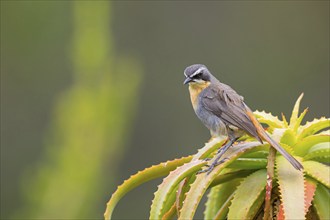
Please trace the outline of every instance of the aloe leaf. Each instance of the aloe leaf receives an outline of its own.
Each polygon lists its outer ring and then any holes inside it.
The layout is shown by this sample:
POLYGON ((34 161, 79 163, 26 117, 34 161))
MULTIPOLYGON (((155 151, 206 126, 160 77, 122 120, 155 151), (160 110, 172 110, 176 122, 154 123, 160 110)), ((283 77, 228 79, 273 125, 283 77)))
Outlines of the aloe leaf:
POLYGON ((142 184, 149 181, 166 175, 171 171, 175 169, 179 166, 192 160, 192 156, 187 156, 189 157, 185 157, 178 159, 161 163, 148 168, 133 175, 128 179, 123 182, 112 195, 108 203, 107 204, 106 210, 104 215, 106 220, 107 219, 111 219, 111 216, 113 211, 115 207, 122 197, 128 193, 128 192, 142 184))
POLYGON ((330 188, 330 167, 328 166, 315 161, 303 161, 302 164, 303 164, 305 173, 309 176, 317 180, 329 188, 330 188))
POLYGON ((204 173, 197 175, 196 180, 192 184, 187 194, 182 208, 178 219, 182 219, 186 220, 188 219, 192 219, 194 215, 198 205, 202 197, 207 189, 220 172, 237 158, 241 155, 248 150, 260 145, 260 143, 256 142, 250 142, 246 143, 243 143, 232 146, 227 152, 224 156, 229 159, 227 160, 213 169, 211 173, 208 174, 204 173))
POLYGON ((268 154, 268 151, 266 150, 259 150, 259 151, 248 153, 243 156, 246 158, 267 158, 268 154))
MULTIPOLYGON (((207 157, 224 144, 226 140, 226 138, 216 137, 218 138, 213 138, 206 143, 205 144, 203 148, 199 149, 197 154, 194 155, 192 161, 206 158, 207 157)), ((186 178, 186 179, 182 181, 179 185, 177 192, 176 205, 177 213, 179 213, 182 206, 182 203, 185 197, 185 193, 189 190, 190 186, 190 184, 196 179, 194 178, 186 178)))
POLYGON ((305 214, 304 213, 304 207, 305 209, 304 200, 304 179, 303 172, 297 170, 282 156, 276 156, 276 171, 278 182, 280 195, 281 199, 281 203, 283 206, 284 215, 286 219, 304 219, 305 214))
POLYGON ((303 140, 298 141, 293 147, 295 152, 298 156, 305 156, 307 152, 308 152, 310 148, 317 144, 325 142, 330 142, 330 137, 329 135, 325 135, 320 133, 321 134, 312 135, 302 139, 303 140))
POLYGON ((222 205, 219 209, 217 213, 215 214, 214 218, 215 220, 226 219, 227 214, 229 210, 229 207, 231 203, 232 198, 233 199, 235 192, 235 191, 233 192, 229 195, 227 199, 222 205))
POLYGON ((195 181, 196 177, 196 175, 191 175, 193 176, 187 177, 183 180, 181 182, 178 187, 178 189, 176 195, 176 207, 178 215, 179 215, 180 211, 181 208, 187 192, 189 191, 190 187, 191 184, 195 181))
POLYGON ((284 128, 288 128, 289 126, 286 118, 284 114, 282 113, 281 112, 282 119, 284 126, 284 128))
POLYGON ((330 142, 324 142, 315 145, 311 148, 310 149, 306 155, 305 154, 304 160, 314 160, 319 158, 320 159, 324 159, 323 161, 330 163, 330 142))
POLYGON ((330 136, 330 130, 325 130, 318 133, 320 135, 325 135, 330 136))
POLYGON ((308 111, 308 108, 306 108, 300 115, 296 122, 295 123, 292 127, 292 128, 296 133, 298 129, 301 124, 302 121, 304 117, 308 111))
POLYGON ((330 219, 330 194, 329 189, 328 189, 324 186, 322 184, 318 184, 315 193, 313 203, 314 206, 318 215, 319 219, 330 219))
POLYGON ((304 126, 302 126, 298 129, 299 137, 298 135, 298 140, 300 140, 305 137, 317 133, 317 132, 327 128, 330 127, 330 122, 329 118, 328 118, 323 117, 319 119, 315 119, 311 122, 307 122, 304 126))
POLYGON ((248 219, 250 209, 264 190, 266 185, 267 173, 265 169, 263 169, 255 172, 250 175, 244 179, 239 186, 238 186, 231 204, 229 208, 228 219, 248 219))
POLYGON ((229 165, 228 164, 228 168, 246 169, 261 169, 266 167, 267 163, 267 159, 259 158, 239 158, 235 161, 229 165))
POLYGON ((290 126, 291 128, 294 127, 298 119, 299 110, 301 99, 302 99, 304 94, 302 93, 298 98, 295 104, 291 115, 290 122, 290 126))
POLYGON ((168 216, 175 213, 176 212, 172 213, 172 210, 171 210, 174 205, 175 207, 176 196, 176 192, 178 188, 178 184, 168 195, 165 201, 164 202, 163 209, 162 207, 161 214, 162 218, 167 218, 163 216, 167 215, 168 216))
POLYGON ((236 188, 240 182, 240 179, 235 179, 235 180, 221 184, 216 186, 211 189, 209 194, 208 195, 208 199, 206 204, 206 208, 204 212, 204 218, 207 219, 215 219, 216 214, 218 219, 219 218, 224 218, 228 211, 228 207, 233 194, 236 189, 236 188))
POLYGON ((225 143, 226 139, 227 138, 221 137, 216 137, 218 138, 213 138, 206 143, 205 144, 203 148, 199 149, 197 154, 194 155, 192 160, 196 160, 203 159, 207 157, 213 152, 219 148, 225 143))
POLYGON ((260 123, 262 123, 266 124, 271 128, 283 128, 284 126, 283 122, 280 120, 279 120, 277 116, 273 116, 271 113, 267 113, 264 111, 255 111, 254 114, 260 123))
MULTIPOLYGON (((247 176, 256 171, 257 170, 244 170, 244 169, 242 170, 234 171, 225 173, 221 172, 213 181, 210 185, 209 187, 211 188, 220 184, 225 183, 229 181, 234 181, 235 179, 239 179, 247 177, 247 176)), ((226 169, 222 170, 225 171, 225 170, 226 169)))
POLYGON ((172 219, 176 212, 176 206, 174 203, 169 210, 163 215, 162 220, 165 220, 172 219))
POLYGON ((176 187, 183 179, 191 174, 195 173, 197 171, 203 166, 206 164, 206 161, 197 160, 183 165, 170 173, 163 181, 159 186, 152 203, 150 213, 150 219, 160 219, 164 213, 164 207, 167 200, 176 187))
POLYGON ((261 211, 261 207, 264 202, 265 194, 265 190, 262 190, 259 196, 258 197, 249 209, 248 212, 246 220, 247 219, 262 219, 259 217, 263 217, 256 214, 259 213, 261 211))
POLYGON ((311 179, 310 178, 306 178, 305 185, 305 217, 309 209, 312 204, 312 202, 315 192, 317 185, 317 183, 311 179))
POLYGON ((290 129, 285 130, 281 137, 280 142, 288 145, 291 146, 295 145, 297 141, 296 134, 293 130, 289 128, 290 129))

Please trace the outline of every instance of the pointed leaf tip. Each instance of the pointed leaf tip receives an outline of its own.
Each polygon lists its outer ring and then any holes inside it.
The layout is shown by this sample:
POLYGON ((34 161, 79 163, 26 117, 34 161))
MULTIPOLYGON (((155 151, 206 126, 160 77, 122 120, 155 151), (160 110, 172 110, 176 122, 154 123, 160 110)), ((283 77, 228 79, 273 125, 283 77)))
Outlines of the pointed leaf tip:
POLYGON ((293 126, 295 126, 296 121, 298 120, 298 116, 299 112, 300 103, 304 95, 304 93, 301 93, 301 94, 298 98, 294 106, 290 120, 290 127, 293 126))

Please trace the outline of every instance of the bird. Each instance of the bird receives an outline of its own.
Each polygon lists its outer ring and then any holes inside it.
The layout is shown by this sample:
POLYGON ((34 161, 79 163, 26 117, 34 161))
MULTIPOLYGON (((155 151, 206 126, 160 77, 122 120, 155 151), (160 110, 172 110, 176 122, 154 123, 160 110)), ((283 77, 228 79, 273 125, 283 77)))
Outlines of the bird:
POLYGON ((209 165, 207 169, 200 171, 209 173, 218 165, 224 162, 226 159, 220 160, 224 154, 242 135, 247 134, 253 137, 261 143, 265 141, 267 142, 281 154, 298 170, 303 170, 303 165, 281 147, 277 142, 268 135, 249 107, 244 103, 244 98, 229 86, 221 82, 214 76, 211 73, 205 65, 201 64, 194 64, 187 67, 184 71, 185 78, 183 84, 189 84, 189 92, 193 108, 197 116, 210 131, 212 138, 227 136, 228 138, 227 142, 218 151, 215 159, 211 165, 209 165))

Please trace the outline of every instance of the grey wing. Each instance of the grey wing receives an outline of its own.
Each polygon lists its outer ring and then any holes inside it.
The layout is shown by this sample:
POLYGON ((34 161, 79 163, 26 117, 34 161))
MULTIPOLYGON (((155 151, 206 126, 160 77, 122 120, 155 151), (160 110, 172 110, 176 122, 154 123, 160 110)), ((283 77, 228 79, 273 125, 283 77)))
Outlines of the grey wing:
POLYGON ((202 100, 202 104, 206 109, 214 114, 227 124, 232 125, 245 131, 256 138, 260 139, 256 128, 253 124, 249 117, 246 113, 245 105, 243 101, 243 97, 239 96, 236 92, 227 85, 223 85, 224 89, 220 90, 216 88, 209 88, 204 92, 202 100))

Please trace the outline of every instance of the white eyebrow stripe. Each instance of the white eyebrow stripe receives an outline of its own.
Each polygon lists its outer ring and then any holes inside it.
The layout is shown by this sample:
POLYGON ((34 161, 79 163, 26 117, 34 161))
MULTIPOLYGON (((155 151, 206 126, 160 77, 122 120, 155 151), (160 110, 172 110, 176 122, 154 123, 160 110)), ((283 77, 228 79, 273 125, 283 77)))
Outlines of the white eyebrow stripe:
POLYGON ((188 77, 185 72, 184 71, 184 76, 187 77, 188 77))
POLYGON ((195 76, 201 72, 201 71, 207 69, 205 67, 201 67, 198 69, 190 76, 191 78, 195 76))

